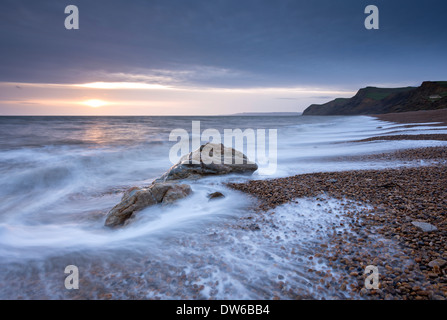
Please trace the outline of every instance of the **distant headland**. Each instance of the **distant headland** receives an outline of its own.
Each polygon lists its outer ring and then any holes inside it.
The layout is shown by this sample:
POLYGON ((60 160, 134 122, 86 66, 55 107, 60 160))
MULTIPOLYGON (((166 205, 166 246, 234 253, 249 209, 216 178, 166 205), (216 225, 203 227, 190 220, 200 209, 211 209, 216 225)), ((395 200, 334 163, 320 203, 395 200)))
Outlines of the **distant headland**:
POLYGON ((303 115, 369 115, 406 112, 411 111, 447 109, 447 81, 424 81, 420 87, 385 88, 369 87, 360 89, 354 97, 350 98, 338 98, 322 105, 314 104, 304 110, 303 115))

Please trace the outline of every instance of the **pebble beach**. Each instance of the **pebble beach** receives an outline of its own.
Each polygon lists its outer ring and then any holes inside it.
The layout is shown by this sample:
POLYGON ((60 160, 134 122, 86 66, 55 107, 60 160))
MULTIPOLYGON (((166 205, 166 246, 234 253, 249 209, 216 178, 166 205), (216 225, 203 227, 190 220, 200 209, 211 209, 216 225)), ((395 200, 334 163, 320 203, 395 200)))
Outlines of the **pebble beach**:
MULTIPOLYGON (((405 300, 445 300, 447 296, 447 192, 447 147, 432 147, 430 148, 411 149, 388 153, 359 156, 355 160, 373 160, 377 161, 396 160, 407 162, 408 166, 392 169, 313 173, 269 180, 255 180, 244 183, 229 183, 229 187, 251 195, 257 204, 256 209, 259 221, 280 206, 312 198, 320 202, 322 207, 330 199, 338 199, 344 208, 343 213, 347 219, 348 230, 337 231, 340 225, 333 225, 326 243, 314 248, 307 258, 309 262, 318 259, 328 261, 328 266, 343 277, 333 282, 327 272, 314 271, 310 265, 308 272, 315 272, 319 276, 320 288, 335 287, 336 291, 348 292, 347 297, 368 299, 405 300), (365 268, 372 265, 378 267, 380 275, 378 289, 365 289, 365 268)), ((446 140, 446 135, 421 135, 415 135, 375 137, 367 140, 393 140, 413 139, 446 140)), ((441 112, 438 110, 419 117, 419 122, 436 122, 441 112)), ((395 116, 385 115, 381 120, 398 122, 395 116)), ((353 159, 341 158, 338 161, 348 161, 353 159)))

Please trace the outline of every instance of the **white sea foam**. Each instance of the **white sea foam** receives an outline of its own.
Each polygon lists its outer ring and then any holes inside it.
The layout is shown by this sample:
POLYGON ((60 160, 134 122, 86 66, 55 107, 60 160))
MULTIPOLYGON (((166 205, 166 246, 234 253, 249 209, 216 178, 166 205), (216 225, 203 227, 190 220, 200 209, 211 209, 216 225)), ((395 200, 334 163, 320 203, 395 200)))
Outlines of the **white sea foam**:
MULTIPOLYGON (((274 175, 264 175, 262 166, 251 178, 262 179, 312 172, 379 168, 407 165, 401 162, 350 162, 330 160, 331 158, 385 152, 401 149, 430 146, 445 146, 447 142, 433 141, 401 141, 347 142, 384 134, 426 132, 430 128, 430 124, 414 129, 361 116, 357 117, 246 117, 204 118, 198 119, 175 117, 141 119, 137 118, 47 119, 0 119, 7 128, 0 133, 5 135, 0 151, 0 271, 4 271, 1 280, 5 287, 10 282, 23 282, 27 277, 28 266, 48 283, 63 263, 78 259, 86 271, 98 259, 103 261, 105 268, 127 270, 134 261, 137 268, 145 255, 152 255, 162 269, 164 262, 171 278, 180 270, 199 279, 195 284, 203 285, 211 281, 220 283, 216 287, 207 285, 202 297, 249 298, 263 298, 269 290, 261 290, 262 283, 280 274, 303 285, 310 282, 307 274, 293 274, 288 256, 279 255, 278 243, 285 247, 292 244, 286 237, 286 231, 302 249, 318 240, 313 232, 315 223, 330 224, 332 217, 314 210, 312 201, 277 211, 274 225, 283 225, 278 229, 267 227, 258 232, 227 230, 237 218, 247 215, 250 201, 246 196, 225 188, 223 181, 245 181, 250 177, 237 176, 208 178, 192 183, 193 195, 170 207, 155 206, 142 211, 135 216, 134 222, 119 230, 111 230, 103 227, 106 213, 120 200, 123 191, 126 187, 147 185, 170 167, 168 134, 174 128, 191 126, 191 120, 202 120, 202 129, 247 128, 274 128, 278 130, 278 169, 274 175), (227 196, 223 199, 208 202, 207 193, 221 191, 227 196), (208 266, 194 270, 203 254, 210 258, 208 266), (241 279, 253 277, 253 285, 249 285, 241 279), (227 265, 230 271, 220 267, 221 262, 227 265), (209 238, 210 230, 219 236, 209 238), (59 256, 62 262, 53 263, 59 256), (278 235, 282 240, 274 242, 278 235), (259 293, 252 294, 255 287, 259 293), (201 272, 209 276, 205 279, 201 272)), ((35 292, 35 296, 59 297, 54 288, 35 292)), ((0 298, 14 297, 21 294, 21 290, 11 287, 0 298)), ((148 297, 158 296, 152 291, 148 290, 148 297)), ((100 282, 92 275, 85 276, 100 282)), ((172 292, 170 297, 181 297, 172 292)))

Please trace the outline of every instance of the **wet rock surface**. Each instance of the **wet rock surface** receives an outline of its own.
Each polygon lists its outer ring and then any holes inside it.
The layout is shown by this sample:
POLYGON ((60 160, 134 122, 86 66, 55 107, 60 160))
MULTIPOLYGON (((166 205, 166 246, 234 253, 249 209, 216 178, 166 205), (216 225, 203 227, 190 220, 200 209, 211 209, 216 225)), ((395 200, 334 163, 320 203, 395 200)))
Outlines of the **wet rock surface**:
POLYGON ((106 218, 105 223, 105 227, 116 227, 124 225, 133 215, 133 214, 146 208, 147 207, 160 203, 165 204, 171 204, 175 201, 188 196, 192 191, 190 186, 185 184, 163 183, 157 183, 145 188, 132 188, 126 191, 123 196, 121 202, 111 209, 106 218))
POLYGON ((166 192, 161 202, 162 202, 163 205, 168 205, 172 204, 176 201, 178 200, 186 197, 192 193, 191 187, 189 185, 185 184, 175 184, 166 192))
POLYGON ((221 175, 234 173, 243 174, 251 174, 259 168, 256 163, 252 162, 242 153, 232 148, 228 148, 221 144, 208 143, 201 146, 199 149, 189 153, 181 158, 178 163, 171 167, 163 176, 156 180, 157 182, 161 182, 184 179, 195 179, 211 175, 221 175))
POLYGON ((209 196, 207 196, 209 200, 210 201, 221 198, 223 198, 226 196, 220 192, 214 192, 209 194, 207 195, 209 196))

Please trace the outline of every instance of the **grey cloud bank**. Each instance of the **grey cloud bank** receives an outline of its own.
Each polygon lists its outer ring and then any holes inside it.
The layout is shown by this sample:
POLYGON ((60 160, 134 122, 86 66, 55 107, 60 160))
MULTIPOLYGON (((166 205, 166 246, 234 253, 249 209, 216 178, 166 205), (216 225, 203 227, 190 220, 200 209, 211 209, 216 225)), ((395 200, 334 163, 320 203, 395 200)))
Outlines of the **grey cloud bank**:
POLYGON ((68 3, 46 0, 42 1, 4 0, 0 11, 1 49, 0 81, 13 82, 72 83, 96 81, 121 81, 120 75, 139 75, 148 77, 139 81, 182 83, 220 87, 275 87, 299 85, 341 85, 353 89, 366 84, 381 82, 406 82, 410 85, 419 83, 424 80, 442 78, 446 71, 445 56, 447 44, 439 33, 447 28, 444 15, 447 4, 443 1, 373 1, 380 8, 381 30, 367 30, 363 27, 365 18, 364 9, 370 3, 366 1, 282 1, 248 0, 180 1, 166 0, 160 1, 74 0, 69 3, 78 6, 80 13, 80 30, 68 30, 64 29, 64 8, 68 3))

